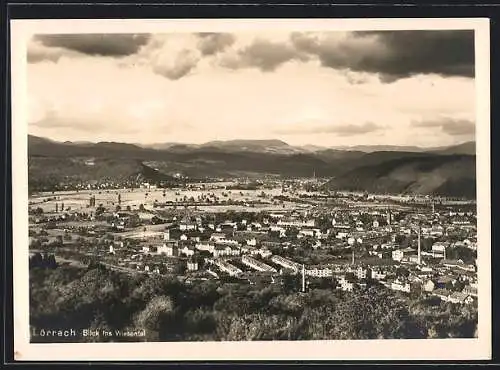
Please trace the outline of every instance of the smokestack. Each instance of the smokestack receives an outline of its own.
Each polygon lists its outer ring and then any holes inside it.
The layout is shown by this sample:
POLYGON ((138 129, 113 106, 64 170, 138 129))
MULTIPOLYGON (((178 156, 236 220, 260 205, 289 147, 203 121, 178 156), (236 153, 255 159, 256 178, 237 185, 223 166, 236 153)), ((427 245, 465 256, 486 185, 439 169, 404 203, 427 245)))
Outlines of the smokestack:
POLYGON ((302 292, 305 292, 305 266, 303 263, 302 268, 302 292))
POLYGON ((419 225, 418 230, 418 265, 422 264, 421 263, 421 229, 419 225))

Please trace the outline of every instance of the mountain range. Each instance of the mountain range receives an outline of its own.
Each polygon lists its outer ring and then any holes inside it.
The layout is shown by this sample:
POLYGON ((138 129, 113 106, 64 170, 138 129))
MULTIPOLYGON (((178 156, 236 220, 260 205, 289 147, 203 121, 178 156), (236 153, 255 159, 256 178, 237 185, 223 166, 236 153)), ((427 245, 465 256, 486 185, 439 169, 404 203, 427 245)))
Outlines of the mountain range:
POLYGON ((181 173, 191 178, 240 176, 257 177, 268 175, 291 177, 325 177, 331 179, 324 186, 329 189, 352 189, 388 193, 415 193, 447 195, 461 197, 475 197, 475 142, 468 142, 453 146, 432 148, 385 146, 366 146, 327 148, 312 145, 304 146, 293 146, 279 140, 245 140, 213 141, 202 144, 189 144, 169 143, 145 145, 111 142, 59 142, 35 136, 28 135, 29 175, 30 183, 36 184, 49 178, 56 183, 58 179, 77 178, 84 180, 98 180, 103 177, 120 180, 140 176, 146 179, 159 180, 171 180, 174 174, 181 173), (88 160, 92 160, 93 165, 88 165, 88 160))

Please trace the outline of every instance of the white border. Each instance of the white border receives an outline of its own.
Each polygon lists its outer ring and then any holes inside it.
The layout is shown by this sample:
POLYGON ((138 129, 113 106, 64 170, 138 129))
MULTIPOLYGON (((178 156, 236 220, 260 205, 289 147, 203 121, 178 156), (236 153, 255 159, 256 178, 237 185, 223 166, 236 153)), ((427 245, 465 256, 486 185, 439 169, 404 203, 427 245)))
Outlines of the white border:
POLYGON ((113 360, 136 361, 159 360, 181 361, 212 360, 479 360, 491 358, 491 311, 490 168, 490 123, 489 20, 485 18, 454 19, 450 18, 434 19, 379 19, 282 19, 168 20, 164 19, 132 20, 11 20, 12 123, 13 227, 14 317, 15 360, 46 361, 86 361, 113 360), (29 38, 35 33, 130 33, 193 32, 205 31, 216 32, 242 32, 246 30, 298 31, 327 30, 388 30, 435 29, 474 29, 476 50, 476 125, 477 163, 478 244, 479 318, 477 339, 391 340, 264 342, 145 343, 30 344, 29 336, 28 228, 27 156, 26 77, 26 48, 29 38))

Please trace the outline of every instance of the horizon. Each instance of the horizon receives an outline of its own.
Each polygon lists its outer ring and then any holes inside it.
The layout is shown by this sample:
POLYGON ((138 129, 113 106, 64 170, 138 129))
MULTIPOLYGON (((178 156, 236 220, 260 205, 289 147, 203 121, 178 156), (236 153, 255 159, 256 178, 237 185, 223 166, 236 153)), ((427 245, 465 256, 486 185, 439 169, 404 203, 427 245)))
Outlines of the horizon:
POLYGON ((28 136, 46 140, 53 142, 62 144, 66 143, 77 144, 100 144, 105 143, 134 145, 140 147, 148 147, 156 145, 165 145, 169 144, 174 145, 186 145, 199 146, 206 145, 210 143, 226 143, 242 141, 253 142, 280 142, 291 147, 305 147, 312 146, 327 149, 345 148, 366 147, 410 147, 422 149, 429 149, 449 147, 462 145, 470 143, 475 143, 475 139, 465 141, 452 144, 452 145, 429 146, 407 145, 398 145, 388 144, 362 145, 356 144, 345 146, 328 146, 313 144, 294 145, 280 139, 236 139, 216 140, 212 140, 200 143, 184 142, 164 142, 142 143, 118 141, 107 141, 69 140, 56 140, 51 138, 28 133, 28 136))

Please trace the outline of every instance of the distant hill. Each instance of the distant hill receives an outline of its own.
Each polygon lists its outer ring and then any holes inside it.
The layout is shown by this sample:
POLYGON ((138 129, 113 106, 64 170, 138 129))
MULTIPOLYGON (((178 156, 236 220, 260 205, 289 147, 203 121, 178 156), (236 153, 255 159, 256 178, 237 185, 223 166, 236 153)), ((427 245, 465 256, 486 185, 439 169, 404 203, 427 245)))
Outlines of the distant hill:
POLYGON ((388 150, 371 152, 357 150, 320 149, 309 152, 278 140, 249 140, 213 141, 201 145, 173 144, 163 150, 131 144, 111 142, 89 143, 62 143, 29 135, 28 140, 28 152, 30 161, 29 178, 32 183, 49 178, 55 182, 71 178, 94 180, 106 178, 120 180, 133 176, 171 179, 174 174, 181 173, 191 178, 240 176, 247 177, 259 177, 265 175, 292 177, 310 177, 314 174, 319 177, 333 177, 326 187, 331 189, 356 190, 397 193, 406 192, 460 196, 473 196, 475 192, 475 156, 474 143, 466 143, 455 146, 420 152, 388 150), (88 159, 94 159, 94 165, 86 165, 88 159))
POLYGON ((211 141, 201 145, 201 147, 208 147, 220 149, 227 151, 241 151, 283 154, 290 154, 304 152, 304 150, 297 147, 294 147, 280 140, 229 140, 227 141, 211 141))
POLYGON ((99 158, 91 159, 87 158, 39 157, 29 157, 28 163, 29 185, 30 188, 43 188, 44 185, 56 184, 62 182, 85 182, 128 181, 140 180, 143 181, 175 181, 172 177, 146 165, 139 161, 131 159, 126 160, 120 159, 107 159, 99 158))
POLYGON ((466 142, 458 145, 452 146, 446 148, 442 148, 438 150, 434 151, 434 153, 447 155, 448 154, 456 154, 475 155, 476 153, 476 143, 473 141, 469 142, 466 142))
POLYGON ((354 146, 346 147, 348 146, 336 147, 332 148, 335 149, 340 150, 359 151, 369 153, 381 151, 388 151, 411 152, 424 152, 428 150, 428 149, 415 146, 406 146, 384 145, 356 145, 358 146, 354 146))
POLYGON ((475 198, 476 190, 475 157, 466 155, 438 155, 429 154, 421 156, 409 157, 387 160, 375 165, 360 166, 334 178, 324 185, 325 189, 336 190, 354 190, 381 193, 428 194, 447 196, 475 198))

